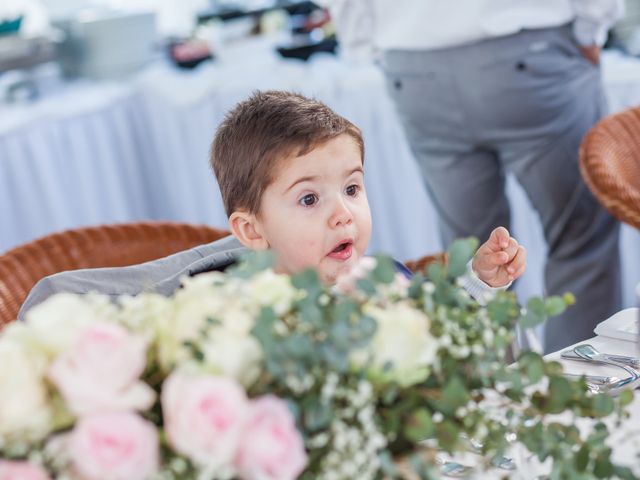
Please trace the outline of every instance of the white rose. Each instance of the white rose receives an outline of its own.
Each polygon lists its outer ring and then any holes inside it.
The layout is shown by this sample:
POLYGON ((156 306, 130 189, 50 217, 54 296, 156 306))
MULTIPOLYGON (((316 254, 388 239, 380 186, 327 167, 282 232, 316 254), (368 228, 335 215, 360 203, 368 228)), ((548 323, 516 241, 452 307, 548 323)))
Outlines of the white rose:
POLYGON ((176 292, 173 301, 172 314, 166 316, 158 321, 158 342, 160 362, 166 369, 190 359, 190 351, 183 345, 188 341, 200 342, 209 330, 223 327, 248 337, 254 325, 257 309, 245 305, 241 291, 242 281, 230 279, 217 271, 183 279, 184 288, 176 292), (214 323, 207 320, 213 319, 214 323))
POLYGON ((404 303, 390 305, 384 309, 377 307, 368 307, 364 312, 377 321, 377 328, 368 351, 371 361, 370 371, 374 377, 386 381, 395 380, 404 387, 425 380, 435 359, 438 346, 435 338, 429 333, 430 321, 424 313, 404 303), (391 368, 385 372, 389 365, 391 368))
POLYGON ((172 299, 162 295, 154 293, 143 293, 133 297, 125 296, 119 298, 119 302, 121 307, 118 317, 120 323, 127 326, 130 330, 155 336, 158 329, 162 324, 162 320, 173 316, 173 306, 172 299))
POLYGON ((74 343, 80 331, 89 325, 97 321, 113 322, 117 312, 116 306, 111 304, 108 296, 94 294, 80 295, 61 293, 52 296, 26 313, 25 318, 29 328, 30 335, 39 348, 52 357, 68 349, 70 345, 74 343))
POLYGON ((5 440, 18 439, 22 441, 38 440, 44 437, 51 429, 52 413, 47 403, 47 392, 43 378, 44 374, 40 359, 33 359, 30 351, 21 344, 13 341, 8 337, 1 337, 0 345, 0 445, 5 440))
POLYGON ((259 343, 253 336, 242 334, 230 329, 221 327, 212 330, 209 336, 202 345, 204 356, 204 368, 210 373, 232 378, 246 387, 250 387, 260 374, 260 364, 263 354, 259 343))
POLYGON ((299 293, 298 290, 293 287, 289 276, 276 274, 271 270, 265 270, 251 279, 251 290, 250 294, 253 300, 261 307, 270 306, 277 315, 282 315, 289 311, 293 302, 295 301, 299 293))

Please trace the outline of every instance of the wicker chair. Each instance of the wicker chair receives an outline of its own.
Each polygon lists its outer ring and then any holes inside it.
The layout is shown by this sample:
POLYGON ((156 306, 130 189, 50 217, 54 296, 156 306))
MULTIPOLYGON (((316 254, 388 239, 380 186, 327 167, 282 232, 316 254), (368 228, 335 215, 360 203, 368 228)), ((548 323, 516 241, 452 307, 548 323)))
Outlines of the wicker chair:
POLYGON ((610 213, 621 221, 640 230, 640 108, 633 108, 607 117, 594 126, 583 139, 580 151, 580 170, 585 181, 598 200, 610 213))
MULTIPOLYGON (((208 243, 228 235, 229 232, 211 227, 169 222, 143 222, 136 223, 80 228, 52 234, 13 249, 0 256, 0 328, 15 319, 21 306, 32 287, 43 277, 62 271, 86 268, 111 267, 132 265, 163 257, 201 244, 208 243)), ((434 261, 444 261, 444 254, 426 256, 414 261, 406 262, 407 267, 414 272, 421 270, 434 261)))
POLYGON ((163 257, 195 246, 213 241, 228 235, 228 231, 205 226, 166 222, 144 222, 136 223, 80 228, 52 234, 15 248, 0 256, 0 327, 16 318, 20 307, 31 289, 38 281, 48 275, 67 270, 86 268, 109 267, 132 265, 163 257))
POLYGON ((438 263, 446 264, 447 260, 447 256, 445 252, 441 252, 436 254, 431 255, 427 255, 415 260, 411 260, 404 262, 408 269, 414 273, 420 271, 424 271, 431 264, 435 262, 438 263))

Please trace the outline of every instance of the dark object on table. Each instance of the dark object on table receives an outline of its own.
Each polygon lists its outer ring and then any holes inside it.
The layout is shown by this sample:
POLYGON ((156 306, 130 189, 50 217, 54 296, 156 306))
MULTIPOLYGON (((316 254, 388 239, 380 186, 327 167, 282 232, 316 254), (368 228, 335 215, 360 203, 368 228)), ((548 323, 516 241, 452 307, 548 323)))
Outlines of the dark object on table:
POLYGON ((20 29, 23 20, 23 16, 17 16, 19 17, 9 20, 5 20, 0 22, 0 36, 5 35, 17 34, 20 29))
POLYGON ((277 9, 285 9, 290 15, 301 14, 307 14, 319 8, 314 2, 309 1, 275 0, 271 6, 263 8, 245 8, 241 2, 223 2, 199 13, 197 17, 198 23, 201 24, 213 19, 219 19, 223 21, 231 20, 247 16, 258 16, 270 11, 277 9))
POLYGON ((201 40, 187 40, 185 41, 176 41, 169 44, 169 54, 171 59, 179 68, 192 69, 204 61, 213 59, 213 56, 207 43, 201 40))
POLYGON ((307 61, 312 54, 320 52, 333 53, 334 55, 337 45, 337 41, 333 38, 325 39, 319 42, 290 46, 281 46, 277 48, 278 53, 285 58, 297 58, 307 61))

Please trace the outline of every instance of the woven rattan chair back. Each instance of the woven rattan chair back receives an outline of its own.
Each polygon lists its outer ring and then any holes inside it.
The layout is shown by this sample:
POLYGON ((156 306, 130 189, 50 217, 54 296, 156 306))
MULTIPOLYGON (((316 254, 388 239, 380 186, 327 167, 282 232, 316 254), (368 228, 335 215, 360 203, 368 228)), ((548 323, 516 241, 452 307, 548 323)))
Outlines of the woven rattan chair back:
POLYGON ((425 256, 415 260, 406 261, 405 264, 409 270, 415 273, 420 271, 424 271, 430 264, 434 263, 439 263, 446 264, 447 258, 445 251, 437 254, 429 255, 425 256))
POLYGON ((126 266, 141 263, 166 256, 198 245, 208 243, 228 235, 230 232, 206 226, 166 222, 144 222, 81 228, 52 234, 15 248, 0 256, 0 331, 3 325, 14 320, 29 291, 38 281, 46 276, 63 271, 86 268, 126 266))
POLYGON ((580 151, 580 167, 584 180, 600 203, 616 218, 640 230, 640 108, 633 108, 607 117, 594 126, 583 139, 580 151))

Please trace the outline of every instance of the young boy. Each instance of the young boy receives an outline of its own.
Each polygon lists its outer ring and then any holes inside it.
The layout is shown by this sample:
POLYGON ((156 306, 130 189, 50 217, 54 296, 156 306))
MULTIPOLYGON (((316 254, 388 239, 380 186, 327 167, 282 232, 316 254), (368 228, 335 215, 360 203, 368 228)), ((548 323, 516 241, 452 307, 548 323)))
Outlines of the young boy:
MULTIPOLYGON (((256 93, 229 112, 215 135, 211 155, 211 163, 219 184, 233 236, 157 260, 129 267, 79 270, 59 273, 41 280, 30 293, 19 314, 21 319, 29 308, 57 292, 86 293, 94 291, 112 296, 135 295, 146 289, 170 296, 179 287, 181 276, 223 269, 237 260, 245 250, 272 250, 276 256, 276 271, 291 274, 308 267, 315 267, 326 284, 334 284, 364 257, 371 234, 371 216, 364 185, 364 143, 359 129, 322 103, 289 92, 267 91, 256 93)), ((526 265, 526 252, 509 234, 505 228, 498 227, 477 251, 465 283, 467 290, 477 298, 496 287, 504 288, 523 273, 526 265)))
MULTIPOLYGON (((218 130, 213 143, 211 163, 220 186, 232 233, 246 247, 252 250, 271 249, 276 255, 276 270, 283 273, 295 273, 307 267, 315 267, 324 281, 331 285, 350 271, 364 255, 371 236, 371 216, 364 185, 364 142, 359 129, 320 102, 287 92, 268 91, 257 93, 231 110, 218 130)), ((505 228, 499 227, 493 231, 488 241, 480 247, 473 261, 473 270, 488 287, 504 287, 524 273, 527 252, 511 237, 505 228)))

